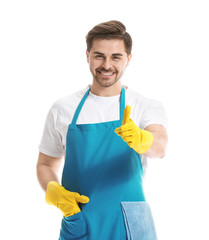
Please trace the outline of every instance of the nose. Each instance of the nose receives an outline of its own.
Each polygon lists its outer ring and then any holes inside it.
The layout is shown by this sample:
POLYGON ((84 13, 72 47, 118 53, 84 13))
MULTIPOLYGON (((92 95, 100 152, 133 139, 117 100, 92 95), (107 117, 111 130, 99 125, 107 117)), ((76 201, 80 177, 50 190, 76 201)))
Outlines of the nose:
POLYGON ((102 64, 102 67, 106 69, 106 70, 111 69, 112 65, 112 63, 110 59, 109 58, 105 58, 102 64))

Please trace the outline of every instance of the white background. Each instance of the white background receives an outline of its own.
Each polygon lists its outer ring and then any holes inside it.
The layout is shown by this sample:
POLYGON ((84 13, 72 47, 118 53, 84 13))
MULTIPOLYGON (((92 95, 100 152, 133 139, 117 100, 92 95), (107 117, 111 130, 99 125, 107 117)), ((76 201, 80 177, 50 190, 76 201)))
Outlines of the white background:
POLYGON ((206 1, 181 0, 169 1, 124 1, 120 0, 108 1, 71 1, 21 0, 17 1, 3 0, 0 4, 0 78, 1 82, 0 93, 1 172, 0 176, 1 190, 0 204, 1 224, 0 239, 25 239, 54 240, 58 239, 61 218, 62 214, 58 209, 45 203, 44 194, 39 185, 36 178, 36 163, 38 155, 38 145, 40 141, 47 113, 53 102, 60 97, 70 94, 88 85, 92 79, 85 56, 85 36, 92 27, 101 22, 115 19, 123 22, 126 26, 133 39, 133 55, 132 62, 125 73, 122 83, 148 97, 160 100, 165 106, 169 121, 169 143, 166 157, 162 159, 149 159, 145 182, 145 191, 153 213, 159 240, 179 240, 192 239, 209 240, 208 224, 209 220, 209 200, 208 193, 209 177, 208 150, 209 120, 208 107, 209 99, 208 95, 209 69, 209 9, 206 1))

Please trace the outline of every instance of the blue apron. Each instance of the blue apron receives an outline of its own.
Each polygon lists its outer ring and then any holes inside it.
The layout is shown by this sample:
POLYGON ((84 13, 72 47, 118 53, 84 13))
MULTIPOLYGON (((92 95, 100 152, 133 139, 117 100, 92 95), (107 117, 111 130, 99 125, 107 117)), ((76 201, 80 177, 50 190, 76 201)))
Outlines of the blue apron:
POLYGON ((140 202, 146 204, 142 183, 142 179, 143 171, 139 154, 136 152, 113 131, 122 125, 123 113, 125 106, 125 89, 122 88, 120 99, 120 120, 90 124, 76 124, 80 112, 91 88, 89 88, 78 105, 72 121, 68 128, 66 143, 66 150, 65 163, 62 176, 62 184, 67 190, 80 193, 79 194, 88 196, 90 200, 87 204, 78 204, 82 211, 70 217, 63 217, 60 233, 60 240, 80 239, 81 240, 121 240, 132 239, 155 240, 155 234, 150 238, 146 237, 146 231, 150 232, 147 227, 140 238, 134 238, 134 235, 139 228, 147 218, 146 213, 144 219, 140 219, 140 217, 135 217, 135 223, 131 220, 133 213, 133 204, 140 202), (130 209, 128 203, 132 203, 130 209))

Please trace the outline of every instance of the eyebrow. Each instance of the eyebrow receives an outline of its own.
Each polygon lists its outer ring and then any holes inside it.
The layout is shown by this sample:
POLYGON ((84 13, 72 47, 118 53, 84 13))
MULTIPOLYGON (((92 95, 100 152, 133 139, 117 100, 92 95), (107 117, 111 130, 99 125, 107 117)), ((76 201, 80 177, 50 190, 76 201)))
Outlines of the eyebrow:
MULTIPOLYGON (((123 56, 123 54, 119 53, 116 53, 112 54, 112 56, 123 56)), ((104 55, 104 54, 100 52, 96 51, 94 52, 93 53, 93 54, 97 54, 105 56, 104 55)))

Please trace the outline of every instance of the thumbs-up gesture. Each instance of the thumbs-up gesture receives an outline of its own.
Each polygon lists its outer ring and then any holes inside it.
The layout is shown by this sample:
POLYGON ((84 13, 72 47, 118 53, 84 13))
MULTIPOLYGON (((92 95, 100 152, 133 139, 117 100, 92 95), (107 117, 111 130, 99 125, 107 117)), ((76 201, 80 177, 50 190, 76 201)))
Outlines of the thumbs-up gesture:
POLYGON ((144 154, 151 146, 153 142, 153 136, 151 132, 144 130, 141 129, 137 126, 136 125, 130 117, 131 109, 132 108, 128 105, 127 105, 123 113, 123 115, 122 126, 118 128, 115 129, 115 132, 132 148, 138 153, 140 154, 144 154))

